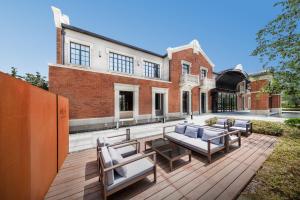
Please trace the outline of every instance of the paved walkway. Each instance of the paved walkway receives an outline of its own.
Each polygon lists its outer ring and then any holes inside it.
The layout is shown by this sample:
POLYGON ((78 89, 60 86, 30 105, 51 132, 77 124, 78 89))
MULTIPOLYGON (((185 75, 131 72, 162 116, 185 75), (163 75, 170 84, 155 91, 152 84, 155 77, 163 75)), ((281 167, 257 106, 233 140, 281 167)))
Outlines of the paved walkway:
MULTIPOLYGON (((87 132, 75 134, 71 134, 69 138, 70 143, 69 148, 70 152, 82 150, 92 148, 96 146, 96 140, 99 136, 103 136, 121 134, 126 132, 126 128, 121 128, 117 130, 115 129, 111 129, 99 131, 87 132)), ((226 117, 242 119, 247 119, 251 120, 255 119, 260 120, 264 120, 278 122, 282 122, 286 119, 268 116, 258 115, 252 115, 248 112, 236 112, 232 113, 217 113, 211 114, 213 113, 199 115, 193 117, 192 121, 189 117, 186 121, 201 125, 204 125, 206 120, 212 117, 226 117)), ((162 133, 162 127, 179 123, 185 120, 180 120, 176 121, 162 123, 157 123, 142 125, 134 126, 130 127, 131 135, 132 138, 140 138, 157 135, 162 133)))

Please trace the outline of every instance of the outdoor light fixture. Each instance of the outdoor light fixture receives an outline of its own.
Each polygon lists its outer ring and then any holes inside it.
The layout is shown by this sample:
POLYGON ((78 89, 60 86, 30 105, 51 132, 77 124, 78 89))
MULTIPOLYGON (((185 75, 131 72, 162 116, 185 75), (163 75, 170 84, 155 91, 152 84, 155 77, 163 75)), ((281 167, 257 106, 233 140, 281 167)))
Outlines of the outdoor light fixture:
POLYGON ((101 50, 99 50, 99 56, 101 59, 102 54, 101 56, 101 50))

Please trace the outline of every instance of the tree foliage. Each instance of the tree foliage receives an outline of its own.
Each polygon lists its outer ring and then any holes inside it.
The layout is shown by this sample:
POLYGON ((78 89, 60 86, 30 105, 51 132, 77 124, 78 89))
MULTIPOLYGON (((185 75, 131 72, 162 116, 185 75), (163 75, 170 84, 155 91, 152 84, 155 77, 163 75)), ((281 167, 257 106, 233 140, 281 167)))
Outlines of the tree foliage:
POLYGON ((46 81, 46 77, 41 75, 39 72, 35 72, 37 73, 35 75, 30 73, 26 73, 25 76, 22 76, 18 75, 18 73, 17 68, 13 67, 11 67, 11 71, 10 75, 14 77, 19 78, 31 84, 32 85, 39 87, 43 89, 48 90, 48 82, 46 81))
POLYGON ((285 94, 293 96, 296 101, 300 96, 300 35, 299 31, 300 19, 300 0, 285 0, 274 4, 275 7, 281 7, 281 13, 274 19, 270 22, 262 29, 258 31, 256 39, 258 46, 252 53, 253 56, 258 56, 263 64, 263 67, 273 74, 274 80, 265 90, 272 92, 276 89, 276 92, 280 91, 284 91, 285 94))

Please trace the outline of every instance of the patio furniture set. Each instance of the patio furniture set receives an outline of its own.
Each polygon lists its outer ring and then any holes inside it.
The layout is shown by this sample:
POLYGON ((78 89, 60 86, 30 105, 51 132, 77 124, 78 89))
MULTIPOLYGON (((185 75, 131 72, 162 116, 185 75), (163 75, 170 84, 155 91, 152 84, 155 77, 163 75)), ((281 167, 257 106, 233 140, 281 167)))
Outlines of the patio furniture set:
POLYGON ((186 123, 163 127, 163 138, 160 138, 145 142, 145 152, 151 149, 151 153, 140 153, 140 142, 135 139, 131 139, 129 131, 122 135, 106 137, 101 137, 97 139, 97 159, 99 174, 99 180, 101 187, 104 200, 110 195, 130 185, 143 179, 152 174, 154 177, 153 182, 156 183, 156 154, 160 155, 164 159, 168 160, 171 172, 173 169, 173 162, 187 156, 189 157, 189 162, 191 162, 192 156, 192 151, 205 155, 210 163, 212 154, 222 151, 227 153, 231 144, 238 143, 239 148, 241 145, 241 132, 248 134, 251 129, 251 122, 239 120, 230 126, 228 119, 218 119, 216 124, 212 126, 202 126, 186 123))

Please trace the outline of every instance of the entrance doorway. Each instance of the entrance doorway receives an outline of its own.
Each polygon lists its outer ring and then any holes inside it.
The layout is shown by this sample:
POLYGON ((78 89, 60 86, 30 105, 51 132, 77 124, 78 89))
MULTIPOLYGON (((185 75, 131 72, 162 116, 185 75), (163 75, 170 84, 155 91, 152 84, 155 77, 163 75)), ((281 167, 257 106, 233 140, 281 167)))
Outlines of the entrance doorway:
POLYGON ((160 93, 155 93, 155 115, 158 116, 163 116, 164 114, 164 94, 160 93))
POLYGON ((133 118, 133 92, 127 91, 120 91, 119 94, 119 103, 120 115, 120 119, 133 118))
POLYGON ((189 92, 187 91, 183 91, 182 94, 182 112, 185 114, 189 114, 189 92))
POLYGON ((206 113, 206 93, 201 93, 201 113, 206 113))

